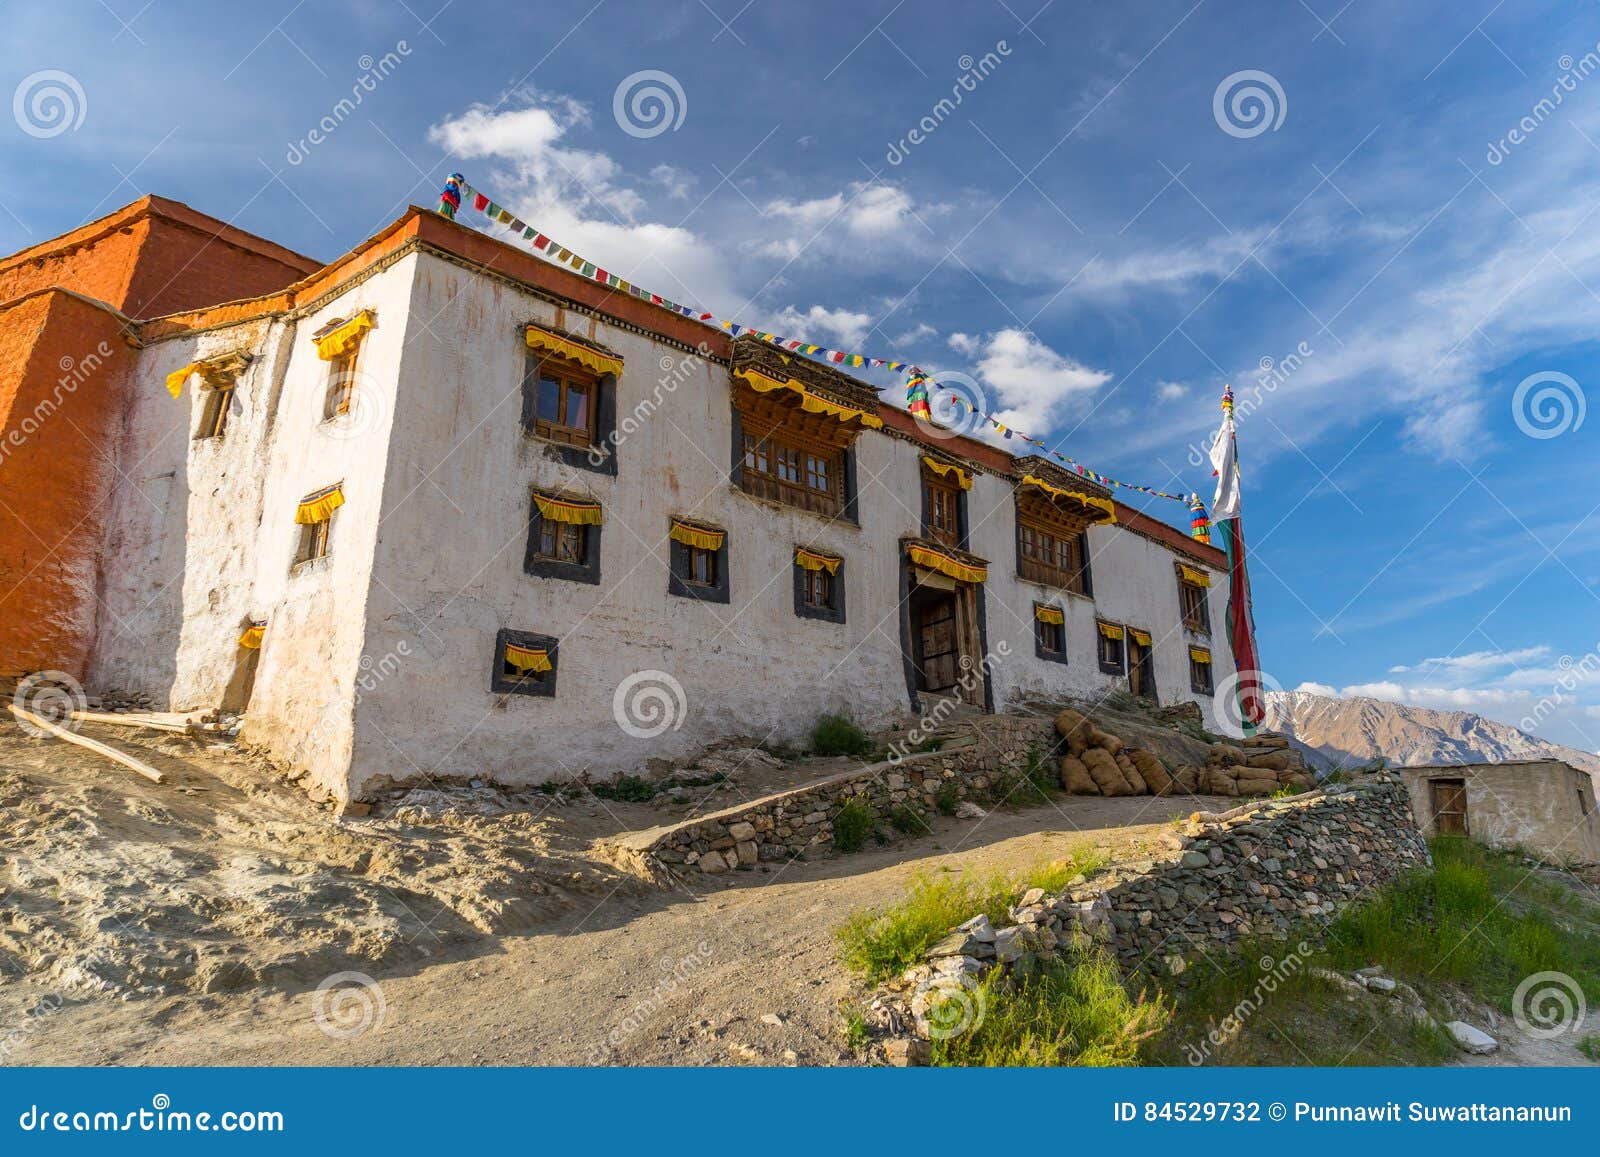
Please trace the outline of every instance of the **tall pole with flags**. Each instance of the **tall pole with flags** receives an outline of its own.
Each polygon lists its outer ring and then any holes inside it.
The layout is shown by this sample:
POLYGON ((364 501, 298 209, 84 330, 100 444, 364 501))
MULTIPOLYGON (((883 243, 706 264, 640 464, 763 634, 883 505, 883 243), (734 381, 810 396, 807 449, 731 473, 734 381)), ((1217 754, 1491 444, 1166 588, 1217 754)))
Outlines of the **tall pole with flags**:
POLYGON ((1265 706, 1261 684, 1240 509, 1240 488, 1233 394, 1230 385, 1225 387, 1221 404, 1223 421, 1209 455, 1218 481, 1210 518, 1213 543, 1220 545, 1227 555, 1229 574, 1229 595, 1227 621, 1231 648, 1238 674, 1236 682, 1239 716, 1250 731, 1265 717, 1265 706))

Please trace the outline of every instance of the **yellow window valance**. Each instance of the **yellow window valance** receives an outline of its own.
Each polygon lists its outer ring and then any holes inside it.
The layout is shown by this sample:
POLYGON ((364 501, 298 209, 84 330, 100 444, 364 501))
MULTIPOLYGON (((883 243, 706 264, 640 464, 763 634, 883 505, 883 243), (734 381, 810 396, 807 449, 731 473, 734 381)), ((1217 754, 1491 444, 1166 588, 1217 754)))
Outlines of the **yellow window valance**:
POLYGON ((1141 647, 1147 647, 1151 646, 1152 639, 1150 633, 1134 628, 1129 627, 1128 632, 1133 641, 1141 647))
POLYGON ((371 310, 364 310, 315 340, 319 359, 331 360, 345 354, 357 345, 366 331, 370 330, 375 325, 375 316, 371 310))
POLYGON ((842 560, 841 558, 810 551, 803 548, 797 548, 795 558, 796 564, 808 571, 826 570, 830 574, 836 574, 842 560))
POLYGON ((168 391, 175 399, 181 396, 182 388, 189 378, 200 369, 202 362, 192 362, 166 376, 166 387, 168 391))
POLYGON ((307 497, 300 502, 297 508, 295 520, 297 524, 312 524, 328 520, 336 509, 344 504, 342 485, 332 487, 307 497))
POLYGON ((937 551, 912 544, 908 546, 908 555, 912 562, 962 582, 975 583, 984 583, 987 578, 987 567, 970 565, 937 551))
POLYGON ((1100 510, 1104 516, 1091 520, 1095 522, 1115 522, 1115 503, 1110 499, 1071 490, 1055 486, 1031 474, 1026 474, 1022 480, 1023 485, 1033 486, 1053 498, 1067 498, 1100 510))
POLYGON ((264 621, 259 623, 251 623, 239 638, 238 645, 246 649, 259 649, 263 638, 266 624, 264 621))
POLYGON ((1190 646, 1189 651, 1190 658, 1197 663, 1209 664, 1211 661, 1211 655, 1209 651, 1205 649, 1190 646))
POLYGON ((882 428, 882 420, 876 416, 861 410, 831 402, 807 391, 803 384, 793 379, 780 380, 753 369, 734 370, 735 375, 757 392, 765 393, 781 389, 789 390, 800 395, 803 411, 830 415, 841 421, 859 420, 863 426, 871 428, 882 428))
POLYGON ((506 643, 504 653, 504 661, 521 675, 532 673, 543 673, 552 670, 552 666, 547 649, 523 647, 512 643, 506 643))
POLYGON ((542 518, 547 520, 582 525, 601 525, 603 520, 601 507, 598 503, 573 501, 544 496, 536 493, 534 499, 542 518))
POLYGON ((1099 631, 1105 638, 1118 641, 1122 640, 1124 636, 1123 628, 1117 625, 1101 621, 1097 623, 1099 631))
POLYGON ((1205 587, 1210 587, 1210 576, 1207 572, 1179 563, 1179 570, 1182 581, 1196 586, 1205 587))
POLYGON ((1040 622, 1056 625, 1064 625, 1064 611, 1059 608, 1035 604, 1035 618, 1040 622))
POLYGON ((963 490, 970 490, 972 485, 972 475, 958 466, 942 462, 927 455, 922 455, 922 462, 929 468, 941 476, 952 475, 963 490))
POLYGON ((670 538, 687 546, 709 551, 716 551, 721 549, 725 540, 725 532, 700 528, 674 519, 670 533, 670 538))
POLYGON ((551 331, 530 324, 525 331, 525 339, 529 348, 541 350, 577 363, 598 374, 608 374, 620 376, 625 362, 620 358, 603 352, 551 331))

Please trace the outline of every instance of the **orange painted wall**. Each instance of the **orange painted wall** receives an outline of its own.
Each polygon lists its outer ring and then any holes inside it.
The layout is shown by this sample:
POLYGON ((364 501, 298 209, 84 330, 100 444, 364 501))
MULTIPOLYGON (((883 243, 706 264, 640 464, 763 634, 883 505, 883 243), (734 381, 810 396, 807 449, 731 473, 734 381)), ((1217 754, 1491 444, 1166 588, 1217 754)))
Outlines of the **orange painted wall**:
POLYGON ((83 227, 0 260, 0 678, 50 668, 82 678, 92 649, 103 526, 116 478, 133 348, 123 339, 123 318, 144 318, 276 292, 320 267, 319 263, 163 198, 147 197, 83 227), (106 303, 108 310, 73 294, 106 303))
POLYGON ((41 669, 64 670, 81 678, 92 647, 101 533, 116 477, 112 459, 124 414, 125 377, 132 355, 116 316, 69 294, 50 290, 0 310, 0 677, 41 669))

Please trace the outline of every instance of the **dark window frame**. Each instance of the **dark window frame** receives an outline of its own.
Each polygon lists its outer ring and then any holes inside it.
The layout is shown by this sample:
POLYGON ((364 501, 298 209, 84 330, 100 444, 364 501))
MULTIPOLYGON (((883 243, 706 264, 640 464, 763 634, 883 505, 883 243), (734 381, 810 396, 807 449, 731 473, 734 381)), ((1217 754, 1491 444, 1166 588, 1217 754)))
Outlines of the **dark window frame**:
POLYGON ((1066 623, 1056 624, 1045 623, 1037 616, 1037 609, 1041 607, 1053 610, 1061 611, 1065 620, 1065 608, 1051 604, 1035 603, 1034 628, 1035 656, 1041 660, 1067 665, 1069 661, 1067 646, 1068 637, 1066 623), (1048 631, 1056 632, 1059 640, 1059 649, 1052 649, 1045 646, 1045 637, 1048 631))
POLYGON ((617 475, 617 375, 610 373, 596 375, 548 352, 529 348, 526 355, 522 385, 521 427, 525 438, 546 447, 555 458, 570 467, 613 476, 617 475), (590 443, 581 445, 556 439, 539 431, 538 402, 541 371, 546 362, 552 363, 553 376, 594 383, 591 401, 592 430, 590 443))
POLYGON ((1209 612, 1208 588, 1185 581, 1180 577, 1178 581, 1179 590, 1180 618, 1185 629, 1208 636, 1211 632, 1211 622, 1209 612), (1191 597, 1196 600, 1197 614, 1191 615, 1189 607, 1184 602, 1191 597))
POLYGON ((195 435, 197 442, 225 438, 232 404, 236 389, 236 382, 229 381, 215 386, 205 386, 202 391, 205 395, 199 426, 195 435))
POLYGON ((968 491, 960 486, 958 482, 948 480, 948 476, 938 475, 922 464, 921 469, 921 534, 927 540, 961 550, 969 549, 968 491), (956 527, 953 541, 935 532, 933 521, 933 490, 952 494, 954 499, 956 527))
POLYGON ((831 575, 831 598, 828 606, 820 606, 806 602, 805 597, 808 571, 796 561, 792 565, 793 579, 794 611, 797 617, 843 624, 846 620, 845 587, 844 577, 846 568, 842 560, 836 572, 831 575))
POLYGON ((328 360, 328 374, 323 411, 323 422, 332 421, 351 412, 354 407, 356 380, 363 340, 358 338, 348 349, 328 360))
POLYGON ((1081 531, 1072 536, 1018 511, 1016 518, 1017 575, 1024 580, 1086 597, 1092 597, 1093 591, 1087 530, 1081 531), (1050 539, 1058 551, 1061 543, 1070 543, 1078 558, 1077 583, 1073 583, 1074 573, 1070 569, 1042 562, 1025 550, 1025 543, 1030 534, 1050 539))
POLYGON ((559 666, 559 642, 555 637, 505 628, 497 632, 491 668, 491 693, 549 697, 554 697, 559 666), (505 672, 504 651, 508 643, 519 646, 547 650, 552 667, 538 678, 517 678, 505 672))
POLYGON ((1196 694, 1200 694, 1210 696, 1215 694, 1215 685, 1213 665, 1209 659, 1203 663, 1190 655, 1189 659, 1191 683, 1191 691, 1196 694), (1202 669, 1204 673, 1203 679, 1201 675, 1202 669))
POLYGON ((1097 646, 1097 659, 1099 670, 1103 673, 1121 676, 1127 673, 1127 641, 1126 628, 1123 628, 1123 637, 1114 640, 1106 637, 1100 630, 1100 624, 1105 620, 1096 620, 1097 646), (1115 645, 1117 657, 1115 663, 1107 662, 1107 647, 1113 644, 1115 645))
POLYGON ((562 496, 544 490, 535 490, 530 494, 528 536, 525 552, 524 571, 527 575, 599 585, 601 575, 601 524, 578 526, 584 537, 584 562, 576 563, 550 557, 541 553, 540 549, 544 519, 534 495, 560 500, 562 496))
POLYGON ((714 603, 730 603, 729 555, 730 535, 724 531, 721 546, 714 553, 717 573, 715 584, 708 585, 690 580, 691 548, 675 539, 669 539, 669 594, 714 603))
MULTIPOLYGON (((836 511, 826 512, 755 489, 746 477, 745 460, 747 455, 745 421, 739 406, 730 402, 732 435, 730 485, 737 490, 755 499, 776 503, 785 507, 832 521, 846 521, 859 527, 859 507, 857 489, 856 451, 854 441, 837 451, 841 492, 836 511)), ((773 434, 777 434, 776 444, 808 453, 815 452, 802 446, 792 446, 783 440, 780 426, 756 441, 756 445, 773 445, 773 434)), ((762 480, 771 476, 767 473, 757 473, 762 480)))

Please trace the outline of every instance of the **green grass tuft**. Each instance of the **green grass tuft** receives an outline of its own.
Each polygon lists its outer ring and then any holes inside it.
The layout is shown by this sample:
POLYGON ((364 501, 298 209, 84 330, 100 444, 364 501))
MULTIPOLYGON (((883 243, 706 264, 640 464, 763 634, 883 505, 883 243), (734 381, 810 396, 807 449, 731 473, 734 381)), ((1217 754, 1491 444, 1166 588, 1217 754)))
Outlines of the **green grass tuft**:
POLYGON ((872 744, 861 728, 848 718, 838 715, 827 715, 819 719, 812 732, 811 741, 812 752, 821 756, 849 755, 860 756, 872 750, 872 744))
POLYGON ((869 804, 862 798, 858 796, 851 798, 844 803, 834 817, 834 844, 837 849, 844 852, 853 852, 859 850, 873 830, 875 822, 875 816, 869 804))
POLYGON ((1130 996, 1124 987, 1116 962, 1101 950, 1055 961, 1021 982, 1012 982, 993 970, 966 996, 980 1015, 969 1030, 933 1043, 933 1064, 945 1066, 992 1067, 1031 1066, 1112 1066, 1137 1064, 1141 1043, 1161 1029, 1171 1016, 1171 1006, 1163 997, 1130 996))

